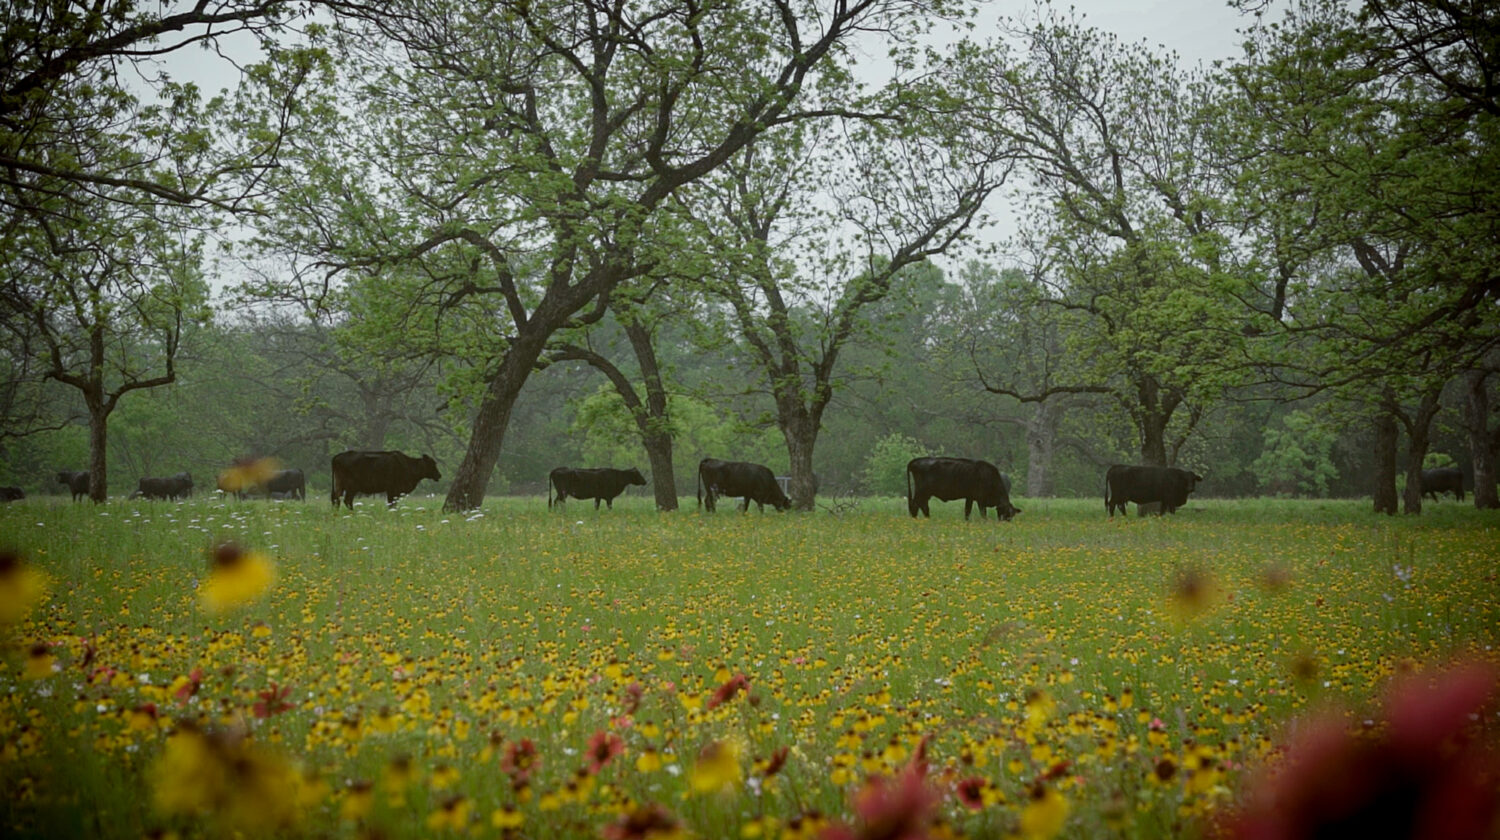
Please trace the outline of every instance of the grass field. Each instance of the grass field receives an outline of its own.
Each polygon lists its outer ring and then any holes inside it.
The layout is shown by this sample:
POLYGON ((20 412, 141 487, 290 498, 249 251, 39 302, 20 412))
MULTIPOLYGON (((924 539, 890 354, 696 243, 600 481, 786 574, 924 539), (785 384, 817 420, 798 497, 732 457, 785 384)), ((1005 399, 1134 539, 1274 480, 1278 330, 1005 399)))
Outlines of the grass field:
POLYGON ((445 515, 431 498, 333 513, 326 503, 115 503, 101 508, 40 499, 0 507, 0 540, 51 580, 29 618, 12 625, 0 670, 0 770, 7 835, 139 837, 153 832, 413 836, 459 832, 488 837, 815 837, 826 823, 866 824, 902 791, 868 779, 896 775, 922 752, 928 783, 912 808, 931 809, 943 831, 962 836, 1197 836, 1230 807, 1246 780, 1302 714, 1336 705, 1358 724, 1391 676, 1460 659, 1500 662, 1500 518, 1453 503, 1430 505, 1420 518, 1374 517, 1366 502, 1196 501, 1173 517, 1106 519, 1101 501, 1019 500, 1026 512, 1010 523, 962 520, 961 504, 934 505, 933 520, 910 520, 900 499, 866 500, 838 515, 718 514, 656 514, 640 496, 601 512, 575 500, 560 514, 538 499, 493 499, 476 515, 445 515), (250 606, 216 613, 202 603, 212 547, 228 539, 275 563, 276 581, 250 606))

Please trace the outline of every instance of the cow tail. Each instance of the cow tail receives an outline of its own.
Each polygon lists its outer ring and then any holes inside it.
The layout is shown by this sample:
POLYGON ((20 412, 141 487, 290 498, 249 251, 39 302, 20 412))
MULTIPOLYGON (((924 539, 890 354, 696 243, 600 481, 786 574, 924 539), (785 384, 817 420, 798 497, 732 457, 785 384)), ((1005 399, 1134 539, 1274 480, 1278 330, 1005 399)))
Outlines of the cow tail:
POLYGON ((547 505, 549 510, 551 510, 553 506, 553 492, 555 485, 555 478, 549 474, 547 482, 548 496, 548 501, 547 505))
POLYGON ((340 497, 338 474, 336 470, 333 469, 331 479, 331 504, 336 508, 339 503, 339 495, 340 497))
POLYGON ((702 485, 703 481, 702 472, 702 463, 697 472, 697 495, 698 509, 702 510, 702 485))
POLYGON ((906 498, 910 507, 913 492, 912 491, 911 466, 909 463, 905 471, 905 473, 907 491, 906 498))
POLYGON ((1113 514, 1110 493, 1110 484, 1108 476, 1108 472, 1107 471, 1104 480, 1105 485, 1104 492, 1104 498, 1107 512, 1111 517, 1113 514))

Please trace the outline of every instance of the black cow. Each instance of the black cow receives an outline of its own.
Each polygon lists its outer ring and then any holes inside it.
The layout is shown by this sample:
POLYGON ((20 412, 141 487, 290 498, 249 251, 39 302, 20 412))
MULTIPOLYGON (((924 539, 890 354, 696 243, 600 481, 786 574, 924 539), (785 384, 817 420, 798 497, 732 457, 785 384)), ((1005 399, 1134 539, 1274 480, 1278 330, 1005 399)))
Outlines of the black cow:
POLYGON ((560 505, 570 496, 583 499, 594 498, 596 511, 601 500, 605 501, 608 508, 612 509, 612 500, 623 492, 626 485, 645 485, 646 481, 637 468, 625 470, 609 468, 578 468, 558 467, 549 474, 550 486, 548 500, 549 509, 553 506, 554 500, 550 489, 556 489, 556 503, 560 505))
POLYGON ((174 500, 190 496, 193 488, 193 482, 189 473, 183 472, 165 478, 145 477, 138 480, 138 489, 129 497, 133 499, 143 497, 154 500, 174 500))
POLYGON ((276 498, 279 493, 281 498, 297 498, 305 501, 305 475, 301 469, 278 470, 268 478, 263 486, 268 498, 276 498))
POLYGON ((1431 496, 1434 502, 1438 500, 1438 496, 1443 492, 1451 491, 1461 503, 1464 499, 1464 476, 1462 470, 1455 468, 1421 469, 1421 486, 1423 495, 1431 496))
POLYGON ((749 503, 755 501, 759 511, 764 512, 764 503, 770 503, 779 511, 786 511, 792 503, 781 489, 770 469, 762 465, 748 462, 728 462, 705 457, 700 463, 698 470, 698 503, 710 512, 716 511, 716 501, 719 496, 743 497, 742 512, 747 512, 749 503))
POLYGON ((965 499, 965 520, 969 519, 974 505, 978 504, 982 519, 987 517, 987 508, 995 507, 998 520, 1008 520, 1022 511, 1012 505, 1009 495, 1010 481, 995 465, 982 460, 948 457, 920 457, 911 460, 907 467, 908 507, 910 515, 915 518, 919 512, 930 518, 929 500, 934 497, 942 501, 965 499))
POLYGON ((1161 505, 1158 515, 1170 513, 1185 504, 1188 496, 1204 478, 1190 471, 1171 467, 1116 465, 1109 466, 1106 473, 1105 504, 1110 518, 1114 515, 1117 506, 1121 515, 1127 512, 1127 502, 1137 503, 1139 515, 1145 516, 1143 505, 1157 503, 1161 505))
POLYGON ((75 502, 88 495, 90 490, 89 473, 85 471, 62 470, 57 474, 56 481, 68 487, 72 494, 72 498, 75 502))
POLYGON ((441 476, 433 457, 425 454, 418 458, 394 451, 359 451, 349 450, 334 456, 332 460, 332 480, 331 501, 336 508, 341 496, 346 507, 352 510, 352 501, 355 495, 386 494, 388 505, 394 505, 398 498, 411 492, 422 479, 440 480, 441 476))
POLYGON ((0 487, 0 502, 9 502, 23 500, 25 497, 24 491, 17 487, 11 486, 0 487))

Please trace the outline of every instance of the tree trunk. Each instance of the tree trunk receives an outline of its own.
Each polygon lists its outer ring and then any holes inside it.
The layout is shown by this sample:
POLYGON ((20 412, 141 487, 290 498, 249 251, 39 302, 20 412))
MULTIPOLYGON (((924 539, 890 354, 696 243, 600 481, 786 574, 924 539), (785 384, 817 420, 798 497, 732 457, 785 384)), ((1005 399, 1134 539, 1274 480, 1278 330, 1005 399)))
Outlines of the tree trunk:
POLYGON ((659 511, 674 511, 678 509, 678 495, 676 491, 668 397, 661 375, 650 330, 634 319, 621 318, 628 339, 636 355, 646 391, 645 407, 647 415, 643 422, 638 417, 638 423, 641 427, 643 446, 646 450, 650 464, 656 506, 659 511))
POLYGON ((464 458, 457 469, 443 506, 444 511, 456 512, 476 509, 482 504, 486 488, 498 459, 506 430, 518 395, 544 347, 545 337, 520 336, 511 346, 490 382, 475 418, 470 440, 464 458))
POLYGON ((90 448, 89 471, 89 498, 96 503, 104 503, 107 499, 107 428, 108 412, 102 401, 91 396, 86 399, 89 413, 89 433, 90 448))
POLYGON ((647 453, 652 476, 656 508, 660 511, 674 511, 678 509, 678 501, 675 480, 673 457, 673 442, 670 434, 660 433, 643 435, 642 443, 647 453))
POLYGON ((816 485, 812 467, 813 454, 818 430, 817 425, 809 421, 802 420, 783 427, 790 462, 791 474, 789 485, 789 494, 794 510, 809 511, 814 510, 816 485))
POLYGON ((1422 486, 1421 473, 1430 443, 1430 431, 1431 421, 1439 409, 1440 387, 1424 395, 1413 418, 1407 423, 1408 441, 1406 472, 1407 477, 1403 501, 1405 514, 1420 515, 1422 506, 1422 486))
POLYGON ((1051 469, 1055 450, 1057 429, 1063 410, 1062 400, 1047 399, 1038 402, 1026 426, 1028 454, 1027 496, 1035 498, 1051 497, 1054 493, 1054 483, 1051 469))
POLYGON ((1465 424, 1467 428, 1472 461, 1474 505, 1480 509, 1500 509, 1500 496, 1497 492, 1496 460, 1493 437, 1488 427, 1490 406, 1488 387, 1488 372, 1473 370, 1466 374, 1465 424))
POLYGON ((1373 494, 1375 512, 1394 516, 1398 507, 1396 488, 1397 450, 1399 431, 1395 417, 1387 410, 1382 409, 1375 420, 1374 460, 1375 464, 1373 494))

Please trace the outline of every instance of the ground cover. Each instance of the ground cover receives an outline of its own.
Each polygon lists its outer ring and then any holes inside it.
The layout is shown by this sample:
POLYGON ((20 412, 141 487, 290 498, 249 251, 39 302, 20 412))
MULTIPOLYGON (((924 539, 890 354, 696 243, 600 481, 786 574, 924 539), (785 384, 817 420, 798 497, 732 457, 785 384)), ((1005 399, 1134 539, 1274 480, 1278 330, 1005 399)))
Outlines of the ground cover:
POLYGON ((7 833, 52 836, 214 835, 230 828, 284 835, 379 835, 811 837, 839 822, 858 832, 888 809, 920 810, 960 836, 1198 836, 1230 809, 1246 780, 1314 709, 1337 706, 1357 728, 1390 678, 1458 660, 1500 662, 1500 533, 1492 514, 1441 504, 1419 518, 1373 518, 1364 502, 1199 501, 1169 518, 1106 518, 1099 500, 1023 500, 1015 522, 964 521, 956 503, 913 521, 898 498, 799 515, 650 511, 647 498, 622 498, 610 512, 576 502, 550 512, 542 499, 495 499, 470 516, 442 514, 435 499, 409 499, 393 512, 369 500, 351 514, 312 504, 202 500, 75 506, 34 500, 0 508, 0 541, 49 578, 48 592, 8 634, 0 669, 0 776, 7 833), (266 560, 276 576, 263 593, 251 574, 227 586, 211 572, 216 545, 236 543, 238 570, 266 560))

